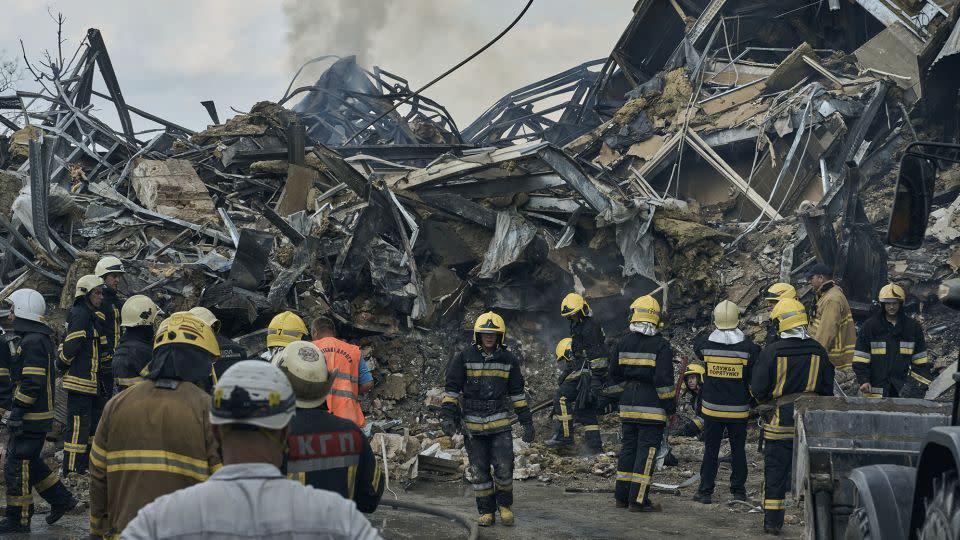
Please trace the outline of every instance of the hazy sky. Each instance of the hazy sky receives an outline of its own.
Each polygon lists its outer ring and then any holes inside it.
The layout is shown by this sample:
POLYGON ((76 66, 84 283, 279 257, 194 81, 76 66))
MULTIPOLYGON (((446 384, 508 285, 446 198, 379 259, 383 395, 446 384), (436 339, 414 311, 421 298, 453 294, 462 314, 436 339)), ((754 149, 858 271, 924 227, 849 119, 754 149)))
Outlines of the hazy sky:
MULTIPOLYGON (((46 3, 35 0, 0 0, 0 56, 20 56, 18 39, 23 38, 30 59, 38 59, 44 49, 56 50, 56 26, 47 11, 61 12, 66 16, 64 54, 71 55, 90 26, 102 30, 127 103, 196 130, 211 122, 198 102, 213 98, 222 118, 233 116, 230 106, 245 112, 256 101, 280 98, 300 60, 328 54, 347 55, 355 52, 368 69, 374 65, 407 78, 416 89, 488 41, 515 17, 524 2, 520 0, 319 0, 315 1, 195 0, 168 0, 164 2, 132 2, 121 0, 46 3)), ((606 57, 629 20, 635 0, 536 0, 520 25, 484 54, 425 93, 448 107, 461 128, 508 91, 593 58, 606 57)))

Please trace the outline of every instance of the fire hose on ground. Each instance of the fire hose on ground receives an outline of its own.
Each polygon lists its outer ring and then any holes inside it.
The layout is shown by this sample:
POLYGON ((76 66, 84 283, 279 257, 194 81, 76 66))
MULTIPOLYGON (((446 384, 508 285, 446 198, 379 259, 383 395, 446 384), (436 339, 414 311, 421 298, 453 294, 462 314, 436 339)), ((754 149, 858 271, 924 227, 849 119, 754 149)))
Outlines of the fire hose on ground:
POLYGON ((434 506, 428 506, 416 503, 398 500, 383 499, 380 503, 381 506, 388 506, 395 509, 429 514, 456 522, 465 527, 468 532, 467 540, 476 540, 478 536, 478 526, 474 521, 454 512, 441 509, 434 506))

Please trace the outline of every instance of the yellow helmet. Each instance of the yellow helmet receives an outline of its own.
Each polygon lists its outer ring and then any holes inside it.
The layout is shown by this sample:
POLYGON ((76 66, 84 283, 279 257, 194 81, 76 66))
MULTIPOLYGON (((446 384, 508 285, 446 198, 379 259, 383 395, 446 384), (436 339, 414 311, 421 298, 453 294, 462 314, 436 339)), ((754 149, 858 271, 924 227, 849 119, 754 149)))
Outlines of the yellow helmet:
POLYGON ((658 301, 650 295, 646 295, 635 299, 631 306, 631 314, 630 323, 647 322, 658 325, 660 321, 660 306, 658 301))
POLYGON ((703 365, 695 363, 687 364, 687 367, 684 373, 684 377, 691 375, 699 375, 702 380, 705 374, 705 369, 703 365))
POLYGON ((88 274, 78 279, 75 290, 75 298, 79 298, 85 296, 95 289, 104 285, 104 280, 99 276, 88 274))
POLYGON ((561 305, 561 317, 570 317, 579 313, 589 317, 590 313, 590 308, 584 297, 576 293, 569 293, 564 298, 561 305))
POLYGON ((567 355, 567 353, 572 351, 572 338, 568 337, 559 341, 556 346, 556 357, 557 361, 563 360, 567 355))
POLYGON ((220 347, 210 326, 194 315, 188 312, 176 312, 160 323, 154 341, 154 350, 164 345, 180 343, 197 347, 206 351, 215 357, 220 357, 220 347))
POLYGON ((313 343, 306 341, 294 341, 283 349, 279 354, 275 355, 272 361, 287 377, 293 389, 296 399, 297 406, 301 408, 317 408, 326 402, 326 397, 334 381, 337 372, 329 373, 325 357, 322 351, 313 343))
POLYGON ((274 317, 269 324, 268 331, 266 339, 267 347, 283 347, 293 342, 305 339, 309 333, 303 320, 298 316, 291 312, 287 311, 279 314, 274 317))
POLYGON ((152 326, 159 312, 158 306, 148 297, 144 295, 135 295, 126 300, 121 309, 121 327, 152 326))
POLYGON ((194 315, 211 327, 216 332, 218 331, 221 324, 218 318, 207 308, 199 306, 190 309, 188 312, 194 315))
POLYGON ((121 260, 114 256, 105 256, 97 263, 94 274, 101 277, 111 273, 126 273, 121 260))
POLYGON ((474 338, 475 342, 479 343, 479 335, 482 333, 495 333, 500 334, 499 343, 502 344, 505 336, 506 329, 504 320, 501 316, 491 311, 489 311, 480 315, 477 319, 474 326, 474 338))
POLYGON ((729 300, 724 300, 717 305, 713 312, 713 318, 715 325, 718 330, 729 330, 736 329, 739 324, 739 317, 740 313, 739 308, 735 303, 729 300))
POLYGON ((767 295, 764 299, 769 302, 775 303, 787 298, 796 299, 797 295, 795 287, 789 283, 779 282, 770 286, 767 290, 767 295))
POLYGON ((881 288, 878 296, 879 302, 884 303, 899 302, 901 303, 905 301, 906 295, 904 288, 899 285, 891 283, 881 288))
POLYGON ((778 331, 783 332, 801 326, 807 325, 809 321, 803 304, 795 299, 783 299, 776 304, 773 309, 770 316, 773 319, 778 321, 778 331))

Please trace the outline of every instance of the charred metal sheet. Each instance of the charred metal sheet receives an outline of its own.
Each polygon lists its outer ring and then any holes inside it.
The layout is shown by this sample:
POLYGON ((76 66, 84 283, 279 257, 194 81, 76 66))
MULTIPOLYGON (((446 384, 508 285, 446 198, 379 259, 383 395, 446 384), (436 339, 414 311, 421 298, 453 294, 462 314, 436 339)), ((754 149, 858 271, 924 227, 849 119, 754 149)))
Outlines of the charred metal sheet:
POLYGON ((528 245, 533 241, 538 229, 532 225, 519 215, 508 212, 498 212, 497 217, 496 229, 479 272, 479 278, 492 278, 499 272, 509 265, 517 261, 523 254, 528 245))
POLYGON ((313 152, 321 161, 328 170, 324 172, 328 176, 336 183, 341 183, 345 184, 362 198, 367 199, 369 196, 369 182, 359 172, 347 163, 334 151, 321 145, 314 146, 313 152))
POLYGON ((284 269, 279 273, 271 284, 266 299, 274 311, 280 311, 285 297, 310 264, 318 259, 317 253, 319 242, 316 238, 306 237, 294 253, 293 259, 289 267, 284 269))
POLYGON ((441 193, 425 193, 419 196, 422 201, 444 212, 450 213, 489 229, 495 229, 497 217, 495 212, 481 205, 471 201, 457 194, 441 193))
POLYGON ((601 192, 594 182, 577 164, 571 157, 558 148, 548 145, 538 150, 538 156, 561 176, 571 188, 581 195, 590 207, 598 213, 602 213, 613 209, 612 205, 608 197, 601 192))
POLYGON ((265 278, 265 271, 273 245, 273 236, 267 232, 245 228, 240 231, 239 241, 229 275, 227 280, 238 287, 249 290, 255 290, 265 278))
POLYGON ((519 193, 529 193, 565 185, 566 181, 557 174, 539 174, 535 175, 513 177, 515 176, 499 179, 470 180, 457 180, 444 183, 435 187, 425 188, 419 192, 426 194, 433 193, 447 193, 456 194, 468 198, 488 198, 519 193))

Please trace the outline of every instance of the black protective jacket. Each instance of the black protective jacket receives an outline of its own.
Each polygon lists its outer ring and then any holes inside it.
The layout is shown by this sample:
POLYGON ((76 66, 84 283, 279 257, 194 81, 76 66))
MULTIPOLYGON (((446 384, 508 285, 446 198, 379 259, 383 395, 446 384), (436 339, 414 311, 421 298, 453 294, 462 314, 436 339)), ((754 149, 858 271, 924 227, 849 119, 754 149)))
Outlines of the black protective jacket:
POLYGON ((93 311, 83 296, 76 300, 67 317, 67 335, 62 345, 58 365, 61 370, 66 372, 63 377, 63 386, 66 391, 90 395, 98 395, 98 372, 100 368, 101 352, 101 336, 98 329, 98 312, 93 311))
POLYGON ((638 333, 631 333, 622 339, 611 353, 609 360, 611 386, 604 391, 608 394, 620 394, 619 414, 622 422, 646 424, 664 424, 676 408, 676 394, 673 367, 673 353, 669 342, 660 335, 648 336, 638 333))
POLYGON ((450 361, 446 369, 445 392, 441 407, 443 416, 457 422, 462 420, 464 426, 472 435, 482 435, 510 431, 514 412, 522 425, 532 424, 532 416, 524 390, 525 384, 518 360, 511 352, 501 346, 492 354, 483 353, 479 346, 472 344, 461 351, 450 361))
POLYGON ((815 339, 781 338, 762 350, 752 373, 751 389, 755 398, 760 402, 772 405, 772 410, 764 416, 763 435, 765 440, 782 440, 793 439, 795 431, 794 414, 794 400, 802 394, 833 395, 834 369, 825 349, 815 339))
POLYGON ((215 384, 227 369, 238 362, 249 359, 246 349, 241 345, 234 341, 218 333, 217 332, 216 336, 220 350, 220 355, 213 364, 213 384, 215 384))
POLYGON ((13 324, 14 330, 20 336, 19 349, 19 359, 22 367, 20 377, 13 395, 12 404, 12 417, 21 417, 23 421, 22 430, 26 432, 45 433, 51 431, 54 413, 55 350, 52 341, 52 330, 44 324, 23 319, 16 319, 13 324))
POLYGON ((97 318, 97 328, 101 338, 100 354, 102 367, 109 367, 109 363, 119 345, 119 340, 121 336, 121 309, 124 301, 119 296, 116 290, 103 285, 103 301, 98 312, 103 316, 97 318))
POLYGON ((359 427, 352 421, 335 416, 326 410, 319 408, 298 408, 288 436, 289 458, 287 464, 287 471, 290 478, 316 488, 335 492, 347 499, 353 500, 360 511, 367 513, 375 511, 383 493, 385 484, 382 470, 373 453, 369 442, 359 427))
POLYGON ((0 327, 0 409, 7 411, 11 409, 12 400, 15 383, 19 378, 20 374, 20 370, 17 364, 17 358, 18 336, 13 332, 6 331, 0 327))
POLYGON ((146 367, 152 359, 153 353, 153 328, 149 326, 128 327, 121 337, 113 357, 112 364, 115 388, 117 393, 142 381, 146 367))
POLYGON ((705 418, 715 421, 726 422, 746 422, 749 415, 750 403, 750 385, 752 370, 760 351, 759 347, 747 338, 737 344, 729 344, 714 342, 709 339, 710 333, 703 333, 694 340, 693 348, 696 354, 704 363, 706 371, 700 396, 701 400, 701 412, 705 418))
POLYGON ((563 376, 565 381, 572 381, 578 379, 585 362, 593 377, 599 380, 605 378, 608 370, 608 353, 605 343, 605 336, 601 326, 591 317, 581 317, 570 321, 571 348, 574 360, 568 363, 567 373, 563 376))
POLYGON ((933 377, 923 330, 919 323, 901 311, 898 315, 898 322, 895 326, 887 321, 885 313, 881 311, 875 314, 863 324, 857 339, 852 366, 860 384, 870 383, 871 389, 867 394, 871 397, 908 397, 901 394, 908 377, 912 378, 924 388, 928 387, 933 377))

